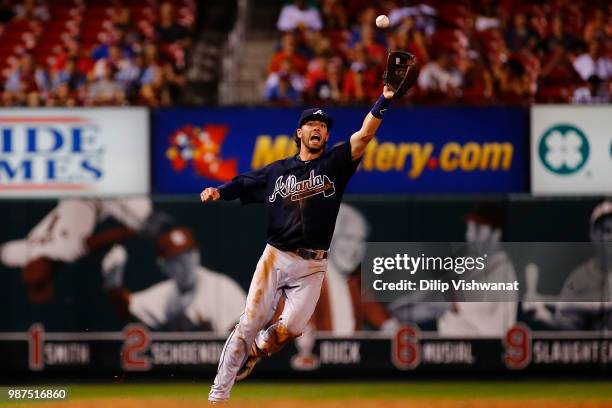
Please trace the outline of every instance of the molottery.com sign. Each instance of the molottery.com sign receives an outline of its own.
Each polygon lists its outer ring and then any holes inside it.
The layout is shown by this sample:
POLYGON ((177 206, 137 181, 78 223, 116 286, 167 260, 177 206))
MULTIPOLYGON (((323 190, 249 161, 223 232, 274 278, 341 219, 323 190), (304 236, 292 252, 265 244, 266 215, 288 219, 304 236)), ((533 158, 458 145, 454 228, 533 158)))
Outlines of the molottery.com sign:
POLYGON ((99 196, 131 194, 147 194, 149 190, 149 136, 148 113, 146 109, 132 108, 111 109, 18 109, 0 110, 0 197, 37 196, 94 195, 99 196))
MULTIPOLYGON (((346 190, 350 193, 469 193, 519 192, 527 190, 527 142, 528 119, 526 110, 502 108, 400 108, 388 111, 375 139, 368 145, 359 169, 346 190)), ((159 110, 154 113, 154 191, 161 193, 197 193, 205 186, 220 184, 243 172, 260 168, 274 161, 296 154, 297 150, 292 137, 300 114, 300 109, 259 109, 230 108, 226 109, 181 109, 159 110)), ((325 111, 334 118, 330 144, 348 140, 353 133, 360 128, 367 109, 346 108, 325 111)))
POLYGON ((531 176, 533 192, 545 194, 608 194, 612 192, 612 106, 536 106, 532 108, 531 176))

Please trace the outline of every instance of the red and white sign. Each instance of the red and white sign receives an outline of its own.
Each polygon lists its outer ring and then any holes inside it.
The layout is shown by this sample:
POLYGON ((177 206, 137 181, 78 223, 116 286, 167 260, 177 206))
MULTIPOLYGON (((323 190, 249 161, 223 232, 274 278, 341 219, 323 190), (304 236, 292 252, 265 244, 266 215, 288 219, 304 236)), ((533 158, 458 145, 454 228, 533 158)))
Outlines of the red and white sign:
POLYGON ((102 108, 98 109, 12 109, 0 110, 0 197, 54 197, 71 195, 92 196, 140 195, 149 193, 149 130, 148 111, 143 108, 102 108))

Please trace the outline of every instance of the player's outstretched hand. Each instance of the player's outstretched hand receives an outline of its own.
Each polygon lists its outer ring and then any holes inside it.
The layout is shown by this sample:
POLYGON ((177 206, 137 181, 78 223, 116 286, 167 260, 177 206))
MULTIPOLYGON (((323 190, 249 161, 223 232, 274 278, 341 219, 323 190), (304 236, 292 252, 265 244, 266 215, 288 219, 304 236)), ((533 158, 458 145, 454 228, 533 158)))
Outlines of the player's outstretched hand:
POLYGON ((391 99, 394 97, 395 93, 386 85, 385 84, 383 91, 383 95, 385 98, 386 99, 391 99))
POLYGON ((201 192, 200 197, 202 202, 215 201, 219 199, 220 198, 220 194, 217 188, 210 187, 205 189, 201 192))

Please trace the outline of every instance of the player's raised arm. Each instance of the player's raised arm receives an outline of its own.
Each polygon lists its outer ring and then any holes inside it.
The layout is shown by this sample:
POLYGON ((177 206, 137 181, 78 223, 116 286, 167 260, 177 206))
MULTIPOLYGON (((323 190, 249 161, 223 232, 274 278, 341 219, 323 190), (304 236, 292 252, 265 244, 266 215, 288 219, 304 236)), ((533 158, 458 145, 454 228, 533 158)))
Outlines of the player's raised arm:
POLYGON ((353 160, 359 159, 364 153, 367 145, 374 137, 378 128, 381 124, 384 113, 388 108, 392 100, 395 93, 385 86, 383 92, 371 110, 366 116, 361 128, 351 136, 350 140, 351 146, 351 155, 353 160))
POLYGON ((388 109, 393 98, 399 98, 409 89, 413 86, 417 79, 418 75, 418 64, 414 55, 407 52, 399 51, 393 51, 388 54, 387 65, 383 78, 385 84, 383 92, 370 111, 367 115, 360 129, 352 135, 350 139, 351 147, 351 155, 353 160, 357 160, 364 154, 366 146, 373 138, 382 120, 384 114, 388 109))

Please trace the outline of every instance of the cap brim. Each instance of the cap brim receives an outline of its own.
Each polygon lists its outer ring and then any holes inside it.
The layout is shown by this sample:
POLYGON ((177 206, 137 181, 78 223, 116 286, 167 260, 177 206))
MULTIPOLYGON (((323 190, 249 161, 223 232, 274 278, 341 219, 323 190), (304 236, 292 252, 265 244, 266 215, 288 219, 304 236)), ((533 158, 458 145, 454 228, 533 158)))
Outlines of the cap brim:
POLYGON ((302 119, 300 123, 300 127, 305 123, 310 120, 319 120, 325 123, 330 130, 333 125, 333 120, 328 116, 326 116, 318 114, 314 114, 306 116, 302 119))

